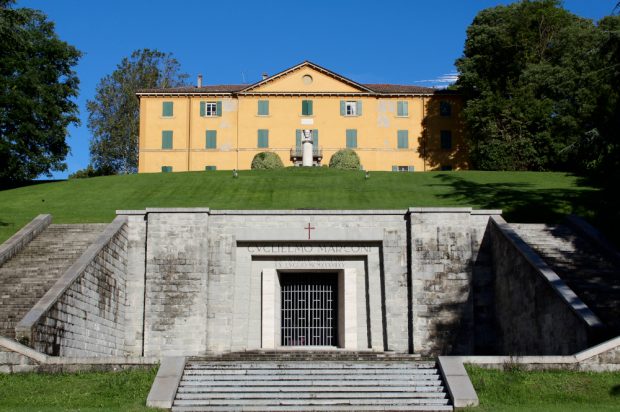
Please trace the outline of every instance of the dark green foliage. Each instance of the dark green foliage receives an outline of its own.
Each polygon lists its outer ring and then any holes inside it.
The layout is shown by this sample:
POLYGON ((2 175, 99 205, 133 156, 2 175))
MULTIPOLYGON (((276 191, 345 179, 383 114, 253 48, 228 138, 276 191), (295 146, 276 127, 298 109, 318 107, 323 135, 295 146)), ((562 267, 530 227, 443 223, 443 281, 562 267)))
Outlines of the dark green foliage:
POLYGON ((360 170, 360 161, 359 157, 355 151, 350 149, 341 149, 334 154, 331 158, 329 163, 329 167, 332 168, 348 170, 360 170))
POLYGON ((604 18, 598 26, 563 9, 557 0, 525 0, 505 6, 499 6, 481 11, 468 29, 463 57, 456 61, 460 76, 457 86, 467 99, 464 114, 467 126, 470 158, 475 168, 490 170, 588 170, 601 167, 612 152, 609 142, 616 140, 617 127, 609 124, 618 119, 618 87, 614 87, 614 75, 617 81, 618 64, 617 45, 617 16, 604 18))
POLYGON ((89 178, 93 177, 113 175, 117 173, 109 167, 100 169, 95 168, 91 165, 89 165, 85 168, 79 170, 74 173, 69 175, 69 179, 89 178))
POLYGON ((78 50, 58 38, 54 30, 54 25, 39 11, 26 8, 10 9, 12 1, 0 1, 0 181, 21 181, 35 178, 42 174, 49 175, 53 171, 66 170, 65 158, 70 150, 65 140, 68 126, 79 122, 77 105, 71 100, 78 94, 78 79, 73 69, 81 55, 78 50))
POLYGON ((138 159, 139 101, 135 94, 138 89, 173 87, 182 85, 188 75, 180 74, 180 63, 169 53, 163 53, 157 50, 141 49, 133 52, 129 58, 123 58, 113 73, 101 79, 97 87, 95 99, 86 103, 89 114, 88 126, 93 135, 90 144, 91 162, 96 169, 110 169, 118 173, 132 173, 137 171, 138 159))
POLYGON ((279 156, 275 153, 271 152, 260 152, 254 156, 251 165, 251 169, 279 169, 284 167, 282 161, 279 156))

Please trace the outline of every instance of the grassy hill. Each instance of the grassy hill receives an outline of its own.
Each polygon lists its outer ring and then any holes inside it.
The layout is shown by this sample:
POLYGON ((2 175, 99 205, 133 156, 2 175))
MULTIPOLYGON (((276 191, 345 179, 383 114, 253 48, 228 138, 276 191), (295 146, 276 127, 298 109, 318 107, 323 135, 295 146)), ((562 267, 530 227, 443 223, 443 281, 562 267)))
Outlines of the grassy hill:
POLYGON ((114 218, 116 209, 142 209, 146 207, 188 207, 207 206, 214 209, 294 209, 301 208, 340 209, 402 209, 413 206, 470 206, 474 208, 502 208, 506 219, 513 221, 553 221, 568 213, 578 213, 587 217, 595 216, 602 192, 584 184, 577 177, 564 173, 530 172, 436 172, 412 173, 371 172, 369 179, 365 179, 363 172, 330 170, 326 168, 314 169, 289 168, 277 171, 241 171, 237 179, 233 179, 231 171, 199 172, 114 176, 53 182, 39 182, 23 187, 0 190, 0 242, 5 240, 39 213, 52 213, 55 223, 108 222, 114 218))

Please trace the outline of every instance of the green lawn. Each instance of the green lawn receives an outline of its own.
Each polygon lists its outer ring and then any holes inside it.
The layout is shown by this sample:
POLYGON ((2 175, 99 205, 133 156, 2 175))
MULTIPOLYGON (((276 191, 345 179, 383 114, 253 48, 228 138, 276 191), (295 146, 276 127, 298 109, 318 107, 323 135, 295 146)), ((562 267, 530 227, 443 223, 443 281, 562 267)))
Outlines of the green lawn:
MULTIPOLYGON (((468 366, 468 371, 480 399, 480 407, 467 409, 471 412, 534 411, 545 412, 592 411, 620 411, 620 373, 598 373, 555 371, 542 372, 504 371, 487 370, 468 366)), ((146 397, 156 373, 154 369, 145 371, 140 370, 119 372, 66 374, 30 374, 0 375, 0 411, 130 411, 153 411, 145 406, 146 397)))
POLYGON ((365 179, 363 172, 333 170, 325 168, 310 169, 290 168, 277 171, 241 171, 238 179, 233 179, 230 171, 127 175, 53 182, 41 182, 17 188, 0 190, 0 242, 7 238, 39 213, 52 213, 55 223, 106 222, 112 221, 116 209, 142 209, 146 207, 187 207, 206 206, 216 209, 294 209, 298 208, 371 209, 403 209, 410 206, 470 206, 476 208, 502 208, 508 221, 552 221, 567 213, 577 213, 590 217, 595 216, 603 197, 602 192, 581 182, 579 178, 565 173, 529 172, 445 172, 407 173, 371 172, 369 179, 365 179))
POLYGON ((0 411, 21 411, 25 412, 50 411, 117 411, 121 412, 154 411, 159 409, 146 408, 146 398, 156 374, 156 369, 100 373, 95 372, 72 374, 36 374, 32 373, 24 374, 6 375, 0 374, 0 411))
POLYGON ((467 412, 496 412, 519 411, 554 412, 589 411, 620 411, 620 372, 608 373, 597 373, 562 371, 529 372, 516 370, 508 371, 489 370, 468 366, 467 369, 480 401, 480 406, 476 408, 468 408, 467 412))

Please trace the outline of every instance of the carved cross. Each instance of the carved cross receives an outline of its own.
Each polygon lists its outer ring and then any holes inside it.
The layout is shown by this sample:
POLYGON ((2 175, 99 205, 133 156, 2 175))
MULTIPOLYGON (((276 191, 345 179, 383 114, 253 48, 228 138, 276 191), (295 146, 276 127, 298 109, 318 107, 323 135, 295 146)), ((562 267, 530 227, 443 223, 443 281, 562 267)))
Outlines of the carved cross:
POLYGON ((314 226, 313 228, 309 222, 308 225, 308 226, 303 229, 309 230, 308 231, 308 240, 312 239, 311 238, 311 230, 317 229, 314 226))

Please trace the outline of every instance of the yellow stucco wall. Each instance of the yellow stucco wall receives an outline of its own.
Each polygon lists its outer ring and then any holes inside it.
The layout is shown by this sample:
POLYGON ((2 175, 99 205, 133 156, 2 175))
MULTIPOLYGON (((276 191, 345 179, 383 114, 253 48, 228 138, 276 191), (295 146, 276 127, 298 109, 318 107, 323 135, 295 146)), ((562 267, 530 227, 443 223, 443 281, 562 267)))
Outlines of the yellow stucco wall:
POLYGON ((467 166, 462 139, 461 104, 458 96, 372 96, 338 80, 308 68, 302 68, 286 76, 267 82, 252 90, 250 95, 176 96, 140 96, 140 135, 139 172, 160 172, 163 166, 172 166, 172 171, 205 170, 205 166, 215 166, 218 170, 249 169, 254 155, 263 151, 271 151, 279 154, 285 166, 291 166, 290 149, 295 147, 295 129, 314 129, 319 131, 319 146, 323 151, 323 165, 327 165, 332 154, 346 146, 346 129, 357 129, 357 152, 365 169, 389 171, 395 166, 414 166, 416 171, 436 170, 449 165, 456 170, 467 166), (360 116, 341 116, 340 111, 340 100, 362 101, 362 112, 360 116), (221 116, 200 117, 200 101, 207 102, 221 102, 221 116), (266 150, 257 148, 259 128, 269 130, 269 146, 266 150), (452 150, 442 149, 440 143, 441 130, 450 130, 452 134, 452 150), (409 148, 397 148, 397 130, 408 130, 409 148), (173 132, 173 149, 162 149, 162 133, 165 129, 173 132), (206 149, 206 130, 215 130, 217 134, 217 148, 206 149), (448 117, 439 115, 439 101, 449 101, 452 106, 452 115, 448 117), (269 100, 269 116, 258 116, 258 100, 269 100), (408 117, 397 117, 397 101, 408 101, 408 117), (313 115, 302 116, 302 100, 313 100, 313 115), (165 118, 162 114, 162 102, 173 102, 173 116, 165 118), (304 74, 309 74, 314 78, 311 84, 304 84, 301 79, 304 74))

